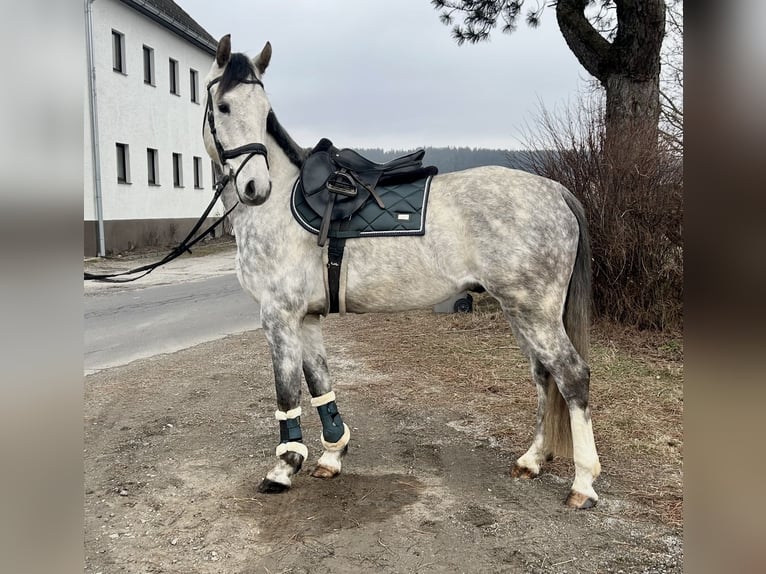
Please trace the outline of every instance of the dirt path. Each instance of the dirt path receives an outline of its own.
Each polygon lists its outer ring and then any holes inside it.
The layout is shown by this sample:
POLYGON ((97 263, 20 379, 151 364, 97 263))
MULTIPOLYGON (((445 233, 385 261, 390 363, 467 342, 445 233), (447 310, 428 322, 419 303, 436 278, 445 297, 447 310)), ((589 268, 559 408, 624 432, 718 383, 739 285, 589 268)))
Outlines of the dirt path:
MULTIPOLYGON (((327 319, 326 339, 340 407, 354 434, 341 477, 325 482, 300 473, 288 494, 267 496, 256 493, 257 483, 272 463, 277 430, 272 414, 275 407, 270 358, 261 332, 252 332, 88 376, 85 385, 85 539, 86 573, 234 573, 555 572, 682 572, 681 529, 663 524, 635 498, 617 476, 606 471, 596 486, 602 498, 594 511, 574 512, 562 506, 572 476, 568 469, 530 482, 510 479, 507 470, 520 451, 492 432, 493 422, 475 414, 458 386, 445 392, 417 374, 418 365, 409 360, 381 362, 360 332, 376 317, 327 319)), ((310 452, 309 466, 320 453, 318 419, 304 396, 304 432, 310 452)), ((531 405, 510 402, 506 418, 532 421, 531 405)), ((407 323, 412 317, 392 316, 387 321, 407 323)))

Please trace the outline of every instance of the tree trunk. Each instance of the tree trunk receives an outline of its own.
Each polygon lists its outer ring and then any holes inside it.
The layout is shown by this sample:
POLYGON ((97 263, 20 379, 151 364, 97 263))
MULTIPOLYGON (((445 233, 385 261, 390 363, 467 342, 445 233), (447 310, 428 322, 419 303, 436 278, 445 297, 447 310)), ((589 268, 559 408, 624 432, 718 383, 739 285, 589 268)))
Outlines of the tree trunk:
POLYGON ((613 73, 607 76, 603 83, 606 93, 605 128, 605 150, 612 161, 625 160, 634 164, 638 158, 630 161, 631 150, 640 155, 651 153, 657 148, 660 107, 659 92, 659 75, 655 78, 638 80, 622 74, 613 73))
POLYGON ((558 0, 556 7, 557 20, 563 37, 583 67, 603 85, 606 91, 606 151, 616 153, 618 146, 622 147, 620 157, 630 168, 632 150, 642 154, 657 147, 657 132, 660 108, 659 92, 660 54, 665 25, 665 0, 614 0, 616 8, 617 28, 613 41, 609 42, 592 25, 584 13, 589 0, 558 0))

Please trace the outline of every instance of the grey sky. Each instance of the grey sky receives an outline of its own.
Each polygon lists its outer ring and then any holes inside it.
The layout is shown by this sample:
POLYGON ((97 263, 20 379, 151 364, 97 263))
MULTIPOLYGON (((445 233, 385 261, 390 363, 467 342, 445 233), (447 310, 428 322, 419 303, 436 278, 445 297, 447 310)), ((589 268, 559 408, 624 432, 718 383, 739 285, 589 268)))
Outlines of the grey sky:
POLYGON ((216 38, 231 32, 233 50, 255 56, 268 39, 273 45, 273 58, 264 80, 273 108, 288 131, 302 146, 311 146, 324 136, 345 147, 411 148, 421 146, 467 146, 517 149, 523 147, 523 133, 542 101, 549 109, 572 100, 586 75, 560 36, 553 10, 547 8, 540 29, 529 29, 522 21, 513 35, 496 32, 487 44, 457 46, 428 0, 220 0, 175 0, 185 10, 216 38))

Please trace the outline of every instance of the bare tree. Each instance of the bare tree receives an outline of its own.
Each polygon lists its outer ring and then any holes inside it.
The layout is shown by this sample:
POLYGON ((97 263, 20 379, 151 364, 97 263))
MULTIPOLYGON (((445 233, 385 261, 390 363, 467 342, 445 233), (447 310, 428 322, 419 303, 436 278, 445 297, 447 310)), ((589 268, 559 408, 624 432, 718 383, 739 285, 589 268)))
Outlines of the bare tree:
POLYGON ((660 89, 660 101, 661 105, 660 122, 660 131, 669 148, 679 154, 683 154, 683 123, 684 119, 683 102, 683 0, 667 0, 667 11, 666 36, 663 46, 662 55, 662 67, 660 89))
MULTIPOLYGON (((535 6, 527 10, 525 20, 531 26, 538 25, 546 6, 554 7, 559 28, 567 44, 585 70, 600 82, 606 92, 606 142, 608 150, 613 147, 609 142, 624 141, 620 134, 631 133, 645 141, 636 142, 641 150, 645 150, 647 142, 656 141, 661 108, 660 99, 660 55, 664 35, 666 6, 664 0, 555 0, 546 5, 546 0, 536 0, 535 6)), ((474 43, 486 40, 501 20, 503 32, 510 33, 515 30, 526 0, 431 0, 432 5, 441 12, 440 18, 443 23, 453 26, 452 33, 459 45, 466 41, 474 43)), ((631 165, 633 161, 623 155, 632 152, 623 145, 619 150, 621 157, 618 161, 631 165)))

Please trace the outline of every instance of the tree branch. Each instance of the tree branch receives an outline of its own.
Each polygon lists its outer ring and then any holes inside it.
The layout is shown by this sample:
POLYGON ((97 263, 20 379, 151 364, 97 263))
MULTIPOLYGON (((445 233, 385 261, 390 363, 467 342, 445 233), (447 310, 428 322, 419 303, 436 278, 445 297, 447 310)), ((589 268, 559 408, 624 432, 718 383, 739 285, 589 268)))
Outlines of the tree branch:
POLYGON ((682 119, 683 117, 683 110, 678 107, 673 101, 664 91, 660 90, 660 96, 666 101, 663 105, 667 107, 674 116, 681 118, 681 123, 683 123, 682 119))
POLYGON ((560 30, 567 44, 582 66, 593 76, 603 83, 606 79, 604 68, 610 53, 611 44, 597 32, 585 16, 585 9, 589 0, 559 0, 556 5, 556 15, 560 30))

